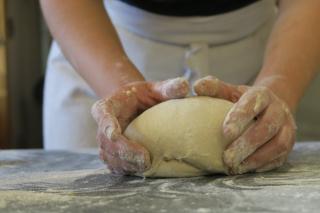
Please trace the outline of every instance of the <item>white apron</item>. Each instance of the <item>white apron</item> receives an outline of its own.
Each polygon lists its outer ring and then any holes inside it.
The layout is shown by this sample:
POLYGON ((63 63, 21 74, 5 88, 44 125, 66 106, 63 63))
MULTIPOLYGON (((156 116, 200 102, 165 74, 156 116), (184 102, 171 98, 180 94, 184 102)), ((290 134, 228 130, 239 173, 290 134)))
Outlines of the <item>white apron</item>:
MULTIPOLYGON (((163 80, 179 76, 185 76, 191 83, 196 79, 210 74, 228 82, 238 84, 247 84, 253 81, 261 67, 264 49, 276 15, 275 1, 263 0, 241 9, 224 14, 206 17, 176 17, 164 16, 150 13, 115 0, 105 0, 106 9, 115 26, 125 50, 129 57, 142 73, 147 80, 163 80)), ((63 55, 57 43, 53 42, 48 60, 45 89, 44 114, 44 148, 49 149, 77 149, 97 146, 95 136, 97 127, 89 112, 93 103, 98 99, 94 93, 68 62, 63 55)))

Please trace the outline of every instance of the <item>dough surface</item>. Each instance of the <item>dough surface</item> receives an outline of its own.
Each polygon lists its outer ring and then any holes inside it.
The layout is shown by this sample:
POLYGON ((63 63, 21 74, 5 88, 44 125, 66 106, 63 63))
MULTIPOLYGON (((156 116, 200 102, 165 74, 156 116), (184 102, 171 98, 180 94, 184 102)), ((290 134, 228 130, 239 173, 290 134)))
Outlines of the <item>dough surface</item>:
POLYGON ((222 127, 223 121, 227 113, 233 104, 228 101, 207 97, 190 97, 190 98, 171 100, 161 103, 147 110, 130 123, 124 134, 130 139, 143 145, 150 153, 152 163, 150 168, 141 175, 148 177, 186 177, 203 175, 213 173, 226 173, 226 169, 222 160, 222 154, 225 148, 230 142, 225 139, 222 134, 222 127))

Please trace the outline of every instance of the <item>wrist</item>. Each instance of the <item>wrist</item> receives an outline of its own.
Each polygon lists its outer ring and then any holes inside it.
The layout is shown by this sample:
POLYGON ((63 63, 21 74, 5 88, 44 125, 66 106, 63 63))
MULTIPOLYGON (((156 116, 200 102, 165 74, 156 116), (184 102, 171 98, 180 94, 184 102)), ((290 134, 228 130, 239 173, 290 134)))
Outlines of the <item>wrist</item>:
POLYGON ((299 98, 296 93, 292 92, 296 90, 290 86, 289 79, 284 76, 280 75, 271 75, 273 76, 269 76, 261 78, 258 77, 254 84, 254 86, 262 86, 266 87, 272 91, 275 95, 286 103, 292 113, 294 113, 296 110, 298 104, 299 98))
POLYGON ((144 81, 144 78, 137 68, 134 65, 127 57, 122 56, 115 59, 106 61, 106 65, 104 66, 104 70, 102 78, 96 77, 97 80, 95 86, 96 86, 95 90, 98 96, 104 98, 110 97, 113 93, 128 84, 139 81, 144 81))
POLYGON ((115 83, 115 89, 117 89, 131 83, 138 81, 142 81, 145 79, 144 78, 137 68, 135 66, 126 56, 122 56, 116 60, 113 60, 115 61, 107 64, 109 65, 107 68, 110 75, 110 81, 115 83))

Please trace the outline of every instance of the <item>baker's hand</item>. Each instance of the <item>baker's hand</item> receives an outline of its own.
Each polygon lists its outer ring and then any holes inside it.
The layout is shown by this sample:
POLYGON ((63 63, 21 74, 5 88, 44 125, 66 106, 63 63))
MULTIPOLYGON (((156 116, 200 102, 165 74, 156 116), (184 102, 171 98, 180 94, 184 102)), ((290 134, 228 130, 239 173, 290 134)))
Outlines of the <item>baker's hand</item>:
POLYGON ((197 95, 214 97, 228 100, 235 103, 225 118, 223 125, 223 135, 233 142, 225 150, 223 156, 223 160, 229 170, 229 174, 240 174, 251 171, 261 172, 270 170, 281 166, 286 160, 289 153, 292 149, 295 139, 296 126, 292 115, 286 103, 276 96, 271 90, 266 87, 252 86, 239 86, 228 84, 210 75, 195 82, 193 89, 197 95))
POLYGON ((147 169, 150 165, 150 159, 149 154, 146 149, 137 143, 129 140, 125 137, 122 134, 128 125, 138 114, 155 105, 166 100, 185 97, 189 91, 189 86, 187 81, 181 77, 160 82, 148 82, 144 81, 131 83, 126 85, 115 92, 111 97, 97 101, 92 108, 92 114, 98 125, 97 139, 100 146, 100 158, 106 162, 109 168, 113 173, 122 174, 141 173, 147 169))

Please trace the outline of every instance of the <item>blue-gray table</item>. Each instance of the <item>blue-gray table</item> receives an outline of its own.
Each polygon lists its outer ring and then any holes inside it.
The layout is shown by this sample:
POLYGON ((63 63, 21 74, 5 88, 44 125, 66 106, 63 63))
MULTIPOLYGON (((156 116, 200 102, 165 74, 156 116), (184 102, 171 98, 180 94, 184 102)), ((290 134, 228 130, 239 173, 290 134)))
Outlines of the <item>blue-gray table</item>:
POLYGON ((272 172, 234 176, 215 175, 203 177, 170 179, 145 179, 137 177, 124 177, 111 175, 98 158, 97 150, 85 150, 78 152, 31 150, 22 150, 0 151, 0 212, 128 212, 181 212, 185 213, 190 212, 204 213, 209 212, 306 212, 320 212, 320 143, 313 142, 296 144, 287 164, 282 168, 272 172))

